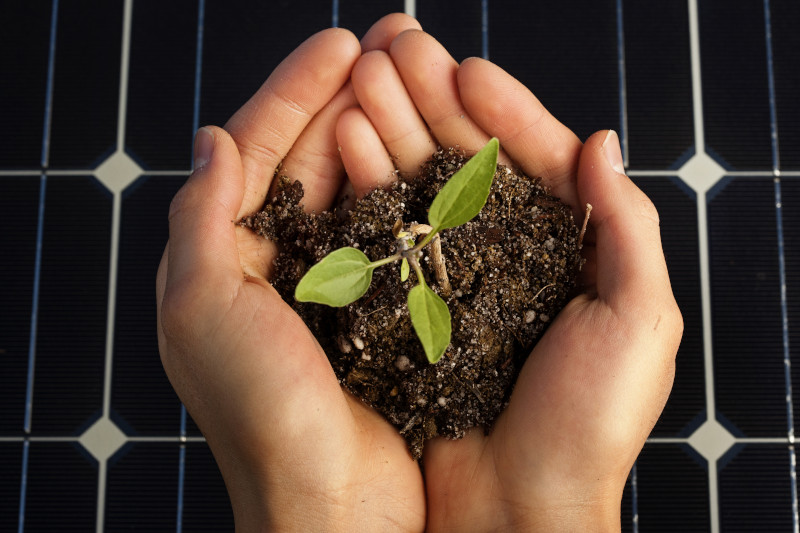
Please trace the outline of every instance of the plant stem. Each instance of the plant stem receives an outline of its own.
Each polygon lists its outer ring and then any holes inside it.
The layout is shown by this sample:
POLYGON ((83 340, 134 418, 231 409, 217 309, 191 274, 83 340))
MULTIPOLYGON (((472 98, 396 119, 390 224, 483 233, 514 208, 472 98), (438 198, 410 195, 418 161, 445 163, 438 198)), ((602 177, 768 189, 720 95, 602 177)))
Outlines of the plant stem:
POLYGON ((587 202, 586 207, 585 216, 583 222, 582 227, 580 231, 578 242, 579 249, 582 245, 585 234, 592 209, 592 205, 587 202))
POLYGON ((431 260, 433 264, 437 281, 442 291, 443 295, 449 296, 452 291, 448 276, 444 259, 442 252, 441 241, 437 231, 430 226, 425 224, 417 224, 409 229, 414 236, 427 232, 426 237, 418 244, 412 248, 411 252, 417 253, 429 243, 431 244, 431 260))
POLYGON ((402 256, 399 252, 391 256, 371 262, 368 267, 374 270, 379 267, 396 261, 402 259, 402 256))

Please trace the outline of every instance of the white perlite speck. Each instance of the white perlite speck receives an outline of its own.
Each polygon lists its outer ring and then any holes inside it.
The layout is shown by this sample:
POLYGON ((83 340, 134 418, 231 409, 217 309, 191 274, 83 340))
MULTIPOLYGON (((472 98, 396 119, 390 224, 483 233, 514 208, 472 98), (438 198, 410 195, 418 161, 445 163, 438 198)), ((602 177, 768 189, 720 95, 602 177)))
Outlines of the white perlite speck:
POLYGON ((397 369, 404 372, 410 369, 411 365, 411 361, 406 355, 401 355, 397 357, 394 363, 397 369))
POLYGON ((360 337, 357 336, 352 339, 353 340, 353 344, 357 350, 363 350, 364 346, 364 342, 363 341, 360 337))

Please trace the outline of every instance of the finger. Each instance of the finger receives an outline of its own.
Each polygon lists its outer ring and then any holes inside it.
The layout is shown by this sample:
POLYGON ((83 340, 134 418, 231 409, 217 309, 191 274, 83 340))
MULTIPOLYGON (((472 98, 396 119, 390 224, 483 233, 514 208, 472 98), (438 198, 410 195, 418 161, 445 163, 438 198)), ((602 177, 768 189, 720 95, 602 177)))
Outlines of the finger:
MULTIPOLYGON (((311 121, 283 160, 282 174, 301 182, 304 187, 303 206, 308 211, 319 211, 329 208, 341 187, 344 174, 344 169, 339 153, 335 131, 339 115, 345 110, 358 104, 351 84, 347 83, 327 105, 311 121)), ((404 14, 393 14, 382 18, 372 26, 361 42, 362 51, 386 49, 397 34, 409 28, 418 28, 420 24, 414 19, 404 14)), ((275 182, 271 186, 274 194, 275 182)))
MULTIPOLYGON (((342 112, 358 104, 351 85, 348 83, 312 120, 299 136, 296 142, 283 160, 280 175, 302 182, 304 190, 302 204, 307 212, 319 211, 329 208, 342 183, 344 171, 336 137, 336 124, 342 112)), ((272 192, 274 195, 277 183, 272 183, 272 192)))
POLYGON ((239 146, 245 178, 244 197, 238 217, 251 213, 262 206, 269 188, 276 167, 284 158, 313 117, 331 100, 347 81, 353 65, 360 54, 360 45, 350 31, 335 28, 322 31, 309 38, 279 64, 255 95, 235 113, 225 126, 239 146))
POLYGON ((458 64, 441 44, 431 36, 421 31, 410 30, 402 33, 391 43, 390 54, 409 94, 440 146, 445 147, 459 147, 469 152, 476 152, 491 138, 473 120, 462 105, 457 82, 458 64))
POLYGON ((360 198, 373 189, 391 185, 397 178, 393 162, 380 137, 367 116, 360 108, 350 108, 340 116, 336 131, 338 143, 341 149, 341 158, 356 197, 360 198))
POLYGON ((389 55, 382 51, 372 51, 363 55, 353 68, 352 80, 358 102, 372 123, 392 157, 396 167, 404 177, 412 177, 417 174, 422 163, 426 161, 436 149, 436 145, 424 121, 417 110, 407 91, 389 55))
POLYGON ((527 88, 499 67, 487 61, 477 58, 470 58, 461 63, 457 75, 457 81, 462 103, 469 114, 486 133, 497 137, 507 154, 530 176, 541 176, 554 194, 573 207, 576 214, 582 212, 575 190, 575 178, 581 146, 579 139, 565 126, 553 117, 527 88))
POLYGON ((169 237, 165 286, 197 287, 220 286, 220 291, 204 291, 208 293, 225 294, 224 284, 241 280, 242 275, 237 248, 234 222, 241 206, 243 194, 243 177, 239 154, 232 138, 222 129, 215 127, 204 127, 197 131, 195 142, 195 153, 196 169, 171 202, 169 214, 169 237))
POLYGON ((421 29, 419 22, 414 18, 403 13, 394 13, 385 16, 378 20, 367 32, 361 40, 362 53, 374 50, 383 50, 388 51, 391 44, 395 37, 405 30, 412 29, 421 29))
POLYGON ((578 192, 582 202, 593 205, 590 223, 595 228, 596 254, 596 284, 598 296, 613 308, 622 312, 630 301, 659 303, 673 301, 669 278, 662 249, 658 214, 653 204, 641 190, 624 174, 618 136, 612 131, 601 131, 589 138, 581 155, 578 176, 578 192))

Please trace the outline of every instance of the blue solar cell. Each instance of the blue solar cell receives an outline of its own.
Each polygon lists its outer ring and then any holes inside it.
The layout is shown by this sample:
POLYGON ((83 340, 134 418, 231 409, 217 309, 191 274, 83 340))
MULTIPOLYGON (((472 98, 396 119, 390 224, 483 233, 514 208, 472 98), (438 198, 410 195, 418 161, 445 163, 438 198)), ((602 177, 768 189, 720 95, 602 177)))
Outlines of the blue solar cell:
POLYGON ((676 2, 641 2, 635 1, 623 1, 626 118, 625 131, 628 137, 630 168, 639 169, 674 168, 685 160, 686 155, 694 152, 693 107, 691 88, 691 64, 687 5, 676 2))
POLYGON ((520 2, 513 0, 489 1, 489 58, 524 83, 559 120, 569 127, 583 140, 596 131, 609 128, 620 130, 617 4, 615 0, 584 2, 573 0, 558 2, 520 2))
POLYGON ((112 197, 93 177, 59 176, 48 180, 45 204, 40 291, 39 296, 34 378, 32 430, 37 435, 79 435, 101 414, 106 350, 112 197))
POLYGON ((703 69, 702 80, 705 136, 707 145, 732 169, 772 169, 766 42, 764 31, 764 5, 760 2, 730 2, 723 0, 706 0, 699 3, 700 13, 700 49, 703 69))
POLYGON ((800 71, 798 64, 797 52, 800 48, 800 32, 796 31, 800 23, 800 11, 796 2, 789 0, 770 0, 771 14, 772 42, 775 94, 780 152, 780 167, 784 170, 800 170, 800 100, 797 96, 800 85, 800 71))
POLYGON ((706 469, 696 461, 694 455, 688 454, 683 446, 671 444, 653 444, 645 446, 637 462, 637 503, 639 531, 656 532, 697 531, 710 531, 708 487, 706 469))
POLYGON ((132 26, 126 131, 126 152, 145 169, 186 169, 190 167, 193 129, 194 95, 197 19, 197 0, 183 0, 171 2, 138 2, 134 4, 132 26))
POLYGON ((790 480, 787 474, 790 467, 790 456, 788 446, 778 445, 752 444, 742 448, 736 456, 730 460, 720 472, 720 530, 727 532, 773 531, 792 531, 793 525, 790 480))
POLYGON ((417 6, 416 15, 423 29, 437 39, 450 53, 459 62, 469 57, 481 57, 483 53, 483 36, 482 27, 483 13, 482 2, 477 1, 467 2, 456 0, 447 0, 434 2, 419 2, 417 6))
POLYGON ((96 525, 98 493, 98 471, 96 461, 77 444, 58 442, 36 442, 30 444, 26 481, 24 525, 26 531, 48 531, 56 528, 61 531, 93 531, 96 525))
POLYGON ((387 14, 397 12, 402 12, 404 8, 404 0, 378 0, 367 2, 361 2, 357 0, 339 0, 333 3, 332 15, 337 18, 336 22, 338 27, 346 28, 353 32, 357 37, 361 38, 375 21, 387 14))
POLYGON ((177 531, 178 512, 179 446, 175 443, 138 443, 127 445, 118 451, 109 462, 107 476, 107 484, 105 504, 105 531, 123 531, 131 529, 138 529, 148 531, 177 531))
POLYGON ((0 442, 0 531, 17 531, 19 521, 21 476, 22 472, 23 444, 18 442, 12 443, 0 442))
POLYGON ((45 116, 44 107, 47 79, 51 5, 47 2, 3 2, 0 8, 0 79, 4 80, 0 87, 0 117, 3 117, 4 126, 0 131, 1 160, 3 168, 38 168, 40 164, 42 138, 45 116))
POLYGON ((156 321, 155 276, 168 236, 168 213, 170 200, 185 180, 184 176, 156 176, 142 177, 124 192, 120 228, 119 266, 117 282, 117 304, 112 391, 111 401, 114 421, 129 433, 137 435, 177 435, 180 429, 180 404, 162 368, 158 351, 156 321))
POLYGON ((97 3, 90 0, 79 0, 59 3, 54 82, 55 88, 52 106, 52 130, 50 140, 50 167, 88 169, 99 164, 116 149, 119 100, 121 34, 123 7, 122 0, 97 3))
POLYGON ((188 443, 186 447, 185 472, 182 523, 184 531, 228 531, 233 529, 233 518, 232 511, 223 480, 209 447, 204 443, 188 443))
POLYGON ((709 201, 709 241, 716 401, 718 410, 748 437, 784 435, 787 427, 785 379, 777 237, 773 181, 768 178, 734 178, 709 201))
POLYGON ((15 252, 0 254, 0 291, 3 303, 0 307, 0 382, 0 435, 20 434, 24 431, 29 357, 31 346, 31 329, 39 204, 41 178, 37 176, 7 177, 0 179, 0 228, 18 228, 14 231, 0 231, 0 250, 15 252))
POLYGON ((661 236, 674 294, 683 315, 685 324, 683 337, 676 361, 676 377, 670 399, 654 430, 653 436, 678 436, 705 410, 705 401, 702 315, 700 289, 700 274, 696 196, 678 178, 646 176, 635 179, 636 184, 647 194, 657 207, 661 222, 661 236))
POLYGON ((299 44, 313 33, 331 25, 331 3, 317 0, 280 0, 267 3, 242 0, 234 0, 222 2, 207 2, 205 14, 204 41, 209 44, 203 47, 200 117, 200 123, 223 125, 234 112, 258 89, 278 63, 299 44))

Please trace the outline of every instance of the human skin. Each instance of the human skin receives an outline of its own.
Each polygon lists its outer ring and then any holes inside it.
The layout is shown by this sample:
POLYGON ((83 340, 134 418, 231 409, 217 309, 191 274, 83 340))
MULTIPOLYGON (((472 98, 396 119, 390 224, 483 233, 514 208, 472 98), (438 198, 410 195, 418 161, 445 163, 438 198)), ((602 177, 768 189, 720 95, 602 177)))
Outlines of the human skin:
POLYGON ((196 169, 170 207, 170 237, 157 278, 159 348, 168 378, 207 439, 227 485, 238 530, 367 531, 618 530, 621 494, 630 468, 662 410, 671 386, 683 323, 672 294, 661 248, 657 214, 650 200, 624 175, 616 134, 599 131, 583 145, 526 88, 493 64, 474 58, 459 65, 413 19, 398 14, 378 21, 360 44, 345 30, 331 30, 315 35, 289 56, 223 129, 208 126, 195 137, 196 169), (283 172, 304 182, 306 210, 330 207, 347 174, 358 196, 401 175, 410 176, 437 144, 474 151, 495 135, 504 149, 503 159, 542 179, 581 216, 586 202, 593 205, 591 229, 586 238, 585 290, 558 315, 524 366, 509 404, 488 436, 478 428, 459 441, 435 439, 426 444, 423 459, 425 479, 396 430, 373 411, 341 389, 316 339, 268 283, 274 248, 233 223, 261 207, 270 190, 275 167, 283 161, 283 172))

